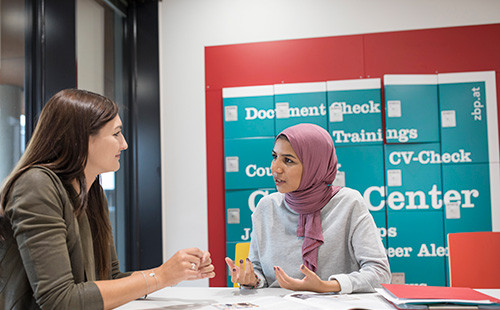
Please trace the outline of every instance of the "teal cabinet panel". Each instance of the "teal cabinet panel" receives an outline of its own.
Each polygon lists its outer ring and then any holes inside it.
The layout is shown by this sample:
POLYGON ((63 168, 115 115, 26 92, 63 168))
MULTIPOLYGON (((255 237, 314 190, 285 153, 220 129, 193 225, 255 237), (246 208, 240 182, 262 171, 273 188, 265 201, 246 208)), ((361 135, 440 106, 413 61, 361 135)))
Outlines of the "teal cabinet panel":
POLYGON ((434 212, 415 211, 417 212, 409 212, 389 213, 387 218, 388 226, 394 229, 392 236, 388 236, 388 247, 387 252, 392 273, 403 274, 405 283, 409 284, 442 286, 446 285, 445 259, 447 255, 447 250, 444 243, 443 220, 442 213, 434 212))
POLYGON ((229 190, 225 192, 226 222, 226 241, 231 242, 250 242, 250 235, 252 227, 251 216, 261 198, 262 198, 276 191, 276 188, 265 188, 261 189, 241 190, 229 190))
POLYGON ((431 211, 442 212, 442 204, 440 201, 442 197, 441 172, 441 164, 437 159, 439 156, 440 148, 438 143, 427 143, 423 144, 399 144, 385 145, 385 161, 386 177, 387 197, 386 199, 388 212, 417 211, 431 211))
POLYGON ((270 166, 272 159, 272 150, 274 146, 274 138, 244 138, 240 139, 224 139, 225 166, 225 186, 226 190, 241 189, 264 188, 270 188, 274 187, 274 181, 271 173, 270 166))
POLYGON ((442 152, 450 154, 462 154, 459 159, 456 155, 442 164, 460 164, 479 163, 498 162, 498 134, 496 97, 491 93, 496 91, 495 72, 474 73, 439 74, 439 93, 441 124, 441 138, 442 152))
POLYGON ((336 146, 350 145, 354 146, 359 145, 367 145, 378 144, 383 144, 382 126, 381 82, 380 79, 361 79, 357 80, 327 81, 327 87, 328 113, 328 129, 336 146))
POLYGON ((384 176, 384 154, 382 145, 367 145, 363 146, 346 146, 336 147, 336 151, 338 159, 338 170, 336 179, 334 185, 344 186, 358 190, 363 195, 369 209, 372 213, 377 212, 385 213, 384 176))
POLYGON ((414 143, 435 142, 439 142, 439 119, 438 98, 437 75, 384 75, 386 138, 387 143, 414 143))
POLYGON ((275 95, 275 109, 276 113, 275 124, 275 134, 277 135, 285 129, 291 126, 302 123, 310 123, 318 125, 327 130, 327 113, 326 90, 326 82, 319 82, 317 83, 278 84, 274 85, 275 95))
POLYGON ((371 213, 374 220, 376 226, 379 231, 380 235, 383 244, 387 249, 387 240, 388 236, 394 234, 393 230, 395 229, 388 229, 386 222, 386 217, 385 212, 374 212, 376 213, 371 213))
POLYGON ((274 119, 275 115, 274 106, 274 90, 272 85, 267 86, 251 86, 247 87, 223 88, 224 139, 252 137, 274 137, 274 119))
POLYGON ((492 195, 490 181, 490 168, 493 173, 498 173, 498 163, 493 164, 443 165, 443 189, 445 193, 443 200, 445 211, 445 234, 460 232, 487 231, 492 231, 492 195))

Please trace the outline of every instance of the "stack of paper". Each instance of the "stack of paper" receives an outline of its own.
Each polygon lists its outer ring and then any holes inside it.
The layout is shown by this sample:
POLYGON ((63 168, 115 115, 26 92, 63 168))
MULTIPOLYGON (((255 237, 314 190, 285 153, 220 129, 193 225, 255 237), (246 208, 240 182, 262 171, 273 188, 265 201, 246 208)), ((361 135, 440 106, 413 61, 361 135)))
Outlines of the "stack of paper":
POLYGON ((500 309, 500 300, 474 290, 470 288, 453 287, 420 286, 412 285, 382 284, 383 288, 378 292, 386 299, 400 309, 423 309, 445 307, 449 309, 462 309, 460 307, 476 309, 500 309))
POLYGON ((391 310, 395 309, 378 294, 374 293, 352 294, 326 293, 305 292, 294 292, 284 296, 285 300, 291 300, 295 302, 300 303, 307 307, 307 309, 324 309, 347 310, 359 309, 368 310, 391 310))

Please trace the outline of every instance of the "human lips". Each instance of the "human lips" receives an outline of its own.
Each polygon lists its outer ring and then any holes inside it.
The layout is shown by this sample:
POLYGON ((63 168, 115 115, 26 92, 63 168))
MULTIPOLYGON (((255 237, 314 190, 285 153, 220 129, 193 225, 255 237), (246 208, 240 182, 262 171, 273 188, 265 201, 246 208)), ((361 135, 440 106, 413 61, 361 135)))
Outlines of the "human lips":
POLYGON ((280 179, 276 177, 274 177, 274 181, 276 185, 280 185, 284 183, 285 183, 285 181, 280 179))

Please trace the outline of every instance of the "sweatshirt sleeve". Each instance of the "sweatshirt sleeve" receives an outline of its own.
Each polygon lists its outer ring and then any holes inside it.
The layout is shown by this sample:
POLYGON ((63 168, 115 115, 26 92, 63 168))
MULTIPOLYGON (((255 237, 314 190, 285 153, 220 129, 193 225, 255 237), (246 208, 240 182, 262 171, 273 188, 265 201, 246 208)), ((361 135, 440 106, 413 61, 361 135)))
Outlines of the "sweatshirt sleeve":
POLYGON ((264 203, 265 199, 261 199, 256 209, 252 215, 252 227, 251 240, 248 259, 252 262, 255 274, 259 280, 259 284, 256 288, 268 287, 268 284, 264 275, 262 267, 262 263, 260 258, 259 249, 259 236, 261 229, 261 222, 259 218, 262 212, 261 213, 262 206, 259 210, 259 207, 264 203))
POLYGON ((360 267, 359 270, 346 274, 339 274, 330 276, 329 280, 337 279, 341 287, 341 293, 374 292, 376 287, 380 287, 380 283, 389 283, 391 279, 390 269, 387 256, 375 224, 373 218, 366 207, 361 197, 355 200, 354 207, 352 215, 349 241, 355 259, 360 267))
POLYGON ((31 169, 23 174, 16 182, 12 189, 9 201, 5 209, 5 213, 12 226, 13 234, 18 246, 23 264, 37 303, 41 309, 103 309, 103 301, 99 290, 94 282, 75 283, 67 245, 67 224, 64 219, 64 202, 60 192, 62 184, 47 172, 40 169, 31 169))

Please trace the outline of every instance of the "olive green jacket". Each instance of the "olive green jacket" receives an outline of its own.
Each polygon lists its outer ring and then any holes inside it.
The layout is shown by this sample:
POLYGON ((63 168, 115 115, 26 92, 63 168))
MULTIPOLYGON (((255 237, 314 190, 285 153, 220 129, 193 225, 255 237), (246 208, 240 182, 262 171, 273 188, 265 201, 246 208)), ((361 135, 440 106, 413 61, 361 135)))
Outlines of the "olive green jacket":
MULTIPOLYGON (((5 218, 12 226, 5 241, 0 241, 0 309, 103 309, 103 301, 99 290, 94 282, 97 278, 92 239, 88 218, 85 213, 76 219, 73 206, 76 193, 69 194, 57 175, 47 168, 36 166, 23 173, 15 183, 10 192, 7 204, 4 208, 5 218)), ((109 280, 129 275, 119 271, 119 265, 113 244, 110 251, 111 261, 109 280)), ((106 199, 102 193, 103 204, 107 207, 106 199)))

